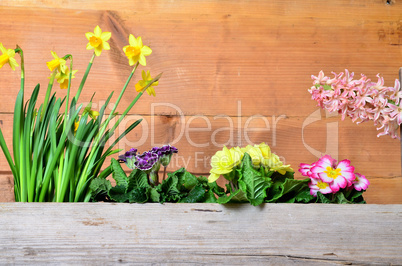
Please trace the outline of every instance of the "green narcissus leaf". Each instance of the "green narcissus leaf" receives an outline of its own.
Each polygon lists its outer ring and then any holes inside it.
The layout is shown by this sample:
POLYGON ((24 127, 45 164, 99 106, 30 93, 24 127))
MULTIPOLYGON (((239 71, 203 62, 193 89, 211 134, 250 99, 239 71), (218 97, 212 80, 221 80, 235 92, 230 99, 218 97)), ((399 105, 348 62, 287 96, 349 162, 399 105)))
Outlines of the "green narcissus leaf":
POLYGON ((248 200, 252 205, 256 206, 264 202, 265 197, 267 196, 266 191, 271 184, 270 180, 262 176, 261 172, 255 169, 252 165, 251 157, 245 152, 241 166, 242 171, 241 172, 241 176, 238 182, 240 187, 242 191, 244 191, 248 200))
POLYGON ((102 200, 104 200, 107 195, 108 195, 108 191, 112 188, 112 186, 109 180, 101 178, 94 178, 91 182, 89 187, 91 191, 91 197, 93 201, 102 200))
POLYGON ((117 186, 121 186, 127 189, 128 185, 128 179, 126 175, 119 162, 113 158, 111 160, 111 164, 113 171, 112 176, 115 181, 117 186))
POLYGON ((183 203, 192 203, 201 202, 204 197, 205 193, 205 189, 200 185, 197 185, 190 191, 186 197, 183 198, 178 202, 183 203))

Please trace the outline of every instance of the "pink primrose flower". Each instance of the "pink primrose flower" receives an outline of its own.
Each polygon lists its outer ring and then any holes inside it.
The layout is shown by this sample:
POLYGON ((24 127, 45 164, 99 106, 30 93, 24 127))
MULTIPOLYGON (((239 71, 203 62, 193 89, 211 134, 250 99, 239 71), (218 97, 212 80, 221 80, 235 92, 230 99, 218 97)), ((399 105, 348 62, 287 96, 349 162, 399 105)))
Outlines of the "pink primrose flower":
POLYGON ((366 190, 368 187, 370 183, 366 178, 365 176, 358 173, 355 173, 355 180, 353 182, 354 189, 358 190, 356 191, 366 190))
POLYGON ((317 193, 318 191, 322 193, 322 194, 326 194, 333 193, 333 192, 331 189, 329 184, 325 182, 324 182, 320 179, 315 178, 311 178, 311 180, 308 185, 310 189, 310 194, 315 197, 317 196, 317 193))
MULTIPOLYGON (((303 163, 301 163, 299 167, 299 172, 304 176, 310 177, 312 176, 311 169, 311 168, 315 166, 315 163, 311 164, 311 165, 303 163)), ((317 177, 313 176, 316 178, 319 178, 317 177)))
POLYGON ((332 159, 330 156, 326 155, 326 156, 322 157, 311 170, 311 172, 319 177, 323 182, 328 183, 333 193, 336 193, 340 188, 344 188, 351 184, 355 178, 354 171, 354 167, 350 165, 350 160, 343 160, 336 165, 336 160, 332 159))

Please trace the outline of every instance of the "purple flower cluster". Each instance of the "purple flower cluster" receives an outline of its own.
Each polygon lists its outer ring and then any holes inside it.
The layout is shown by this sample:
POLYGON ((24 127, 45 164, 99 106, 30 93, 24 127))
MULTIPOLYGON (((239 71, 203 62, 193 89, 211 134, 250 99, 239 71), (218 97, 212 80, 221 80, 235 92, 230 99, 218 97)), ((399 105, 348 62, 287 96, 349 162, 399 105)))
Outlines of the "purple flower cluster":
POLYGON ((133 148, 132 148, 128 151, 124 153, 126 154, 121 155, 120 154, 118 158, 119 162, 124 162, 130 169, 134 169, 136 160, 137 153, 137 149, 133 148))
POLYGON ((153 147, 151 151, 157 154, 160 160, 160 163, 165 167, 167 167, 171 160, 173 153, 178 153, 178 149, 173 146, 169 145, 165 145, 161 147, 153 147))
POLYGON ((131 169, 138 169, 143 171, 150 172, 150 171, 155 172, 159 171, 161 163, 165 167, 167 167, 171 160, 172 155, 178 152, 178 149, 170 145, 165 145, 161 147, 154 147, 149 151, 137 155, 137 149, 133 148, 128 151, 123 155, 119 155, 119 161, 125 163, 131 169))
POLYGON ((178 149, 170 145, 165 145, 161 147, 154 147, 149 151, 137 155, 137 149, 133 148, 128 151, 123 155, 119 155, 119 161, 125 163, 131 169, 138 169, 148 174, 150 185, 156 186, 158 183, 158 172, 162 163, 164 167, 164 179, 166 172, 166 168, 170 162, 173 154, 178 152, 178 149))
POLYGON ((159 162, 158 164, 159 158, 158 154, 151 151, 147 151, 135 157, 137 158, 137 159, 135 163, 135 168, 139 169, 146 172, 154 170, 154 171, 158 171, 160 166, 159 162))

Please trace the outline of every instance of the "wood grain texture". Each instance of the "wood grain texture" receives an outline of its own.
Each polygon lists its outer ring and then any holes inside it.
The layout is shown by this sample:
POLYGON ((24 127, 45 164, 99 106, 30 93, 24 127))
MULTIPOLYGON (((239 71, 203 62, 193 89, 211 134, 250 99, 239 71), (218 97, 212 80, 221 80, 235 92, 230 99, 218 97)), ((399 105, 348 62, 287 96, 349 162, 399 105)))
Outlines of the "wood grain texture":
MULTIPOLYGON (((145 119, 130 134, 116 145, 116 149, 128 150, 132 147, 138 147, 141 153, 154 147, 170 143, 179 149, 179 153, 174 155, 169 168, 175 170, 184 167, 193 173, 204 174, 209 173, 211 157, 225 145, 230 146, 245 146, 251 144, 265 142, 271 146, 271 150, 277 154, 285 164, 291 164, 298 178, 302 175, 297 171, 300 163, 310 163, 318 160, 308 149, 312 150, 320 156, 326 153, 331 153, 333 157, 342 160, 348 158, 357 171, 369 176, 390 178, 400 175, 400 162, 397 156, 390 156, 389 151, 386 147, 380 147, 371 144, 377 141, 391 145, 396 141, 389 138, 377 139, 375 129, 369 124, 357 126, 349 121, 340 122, 336 119, 325 119, 309 125, 302 129, 304 120, 292 117, 279 119, 270 117, 262 119, 258 118, 251 120, 246 117, 236 118, 238 117, 216 118, 203 116, 195 117, 184 116, 178 117, 131 115, 123 120, 115 135, 108 143, 109 145, 114 141, 117 134, 123 133, 126 128, 140 118, 145 119), (336 124, 338 128, 327 131, 325 124, 336 124), (316 136, 327 136, 329 140, 320 138, 316 136), (333 135, 343 136, 338 139, 333 137, 333 135)), ((12 115, 3 115, 4 134, 7 143, 12 144, 12 115)), ((0 169, 9 170, 3 153, 0 153, 0 169)), ((112 157, 117 159, 118 153, 112 157)))
MULTIPOLYGON (((87 102, 95 91, 94 108, 99 108, 111 91, 115 91, 113 103, 131 70, 121 48, 127 44, 128 35, 142 36, 144 43, 153 49, 153 54, 147 58, 147 66, 140 69, 150 70, 155 75, 160 72, 164 73, 157 90, 157 97, 144 96, 130 113, 143 116, 149 127, 148 134, 154 134, 154 139, 144 131, 145 125, 141 126, 142 134, 134 130, 118 148, 126 149, 144 135, 147 139, 136 147, 143 151, 154 145, 176 141, 180 152, 173 169, 185 166, 194 173, 204 174, 209 171, 208 159, 226 142, 229 147, 265 141, 296 170, 300 163, 310 163, 316 160, 319 153, 330 153, 340 159, 349 158, 359 172, 373 178, 391 178, 400 176, 400 150, 398 142, 387 137, 376 138, 377 132, 371 123, 358 126, 321 112, 320 119, 310 124, 306 124, 318 110, 307 91, 311 84, 311 74, 317 75, 321 68, 328 76, 331 71, 339 72, 347 68, 358 76, 363 73, 373 79, 378 72, 385 78, 386 85, 393 86, 402 60, 402 5, 398 1, 389 6, 382 0, 347 0, 325 1, 315 0, 253 1, 153 1, 123 0, 118 2, 104 1, 1 0, 0 5, 0 41, 9 49, 19 44, 24 50, 26 65, 26 98, 38 82, 42 86, 39 102, 43 100, 50 73, 45 63, 52 59, 50 50, 57 52, 59 56, 70 53, 74 56, 74 68, 79 70, 73 82, 73 92, 75 92, 92 53, 85 49, 87 41, 84 34, 99 24, 104 31, 112 31, 111 50, 97 57, 82 94, 81 101, 87 102), (245 134, 247 126, 265 129, 245 134), (154 115, 155 127, 151 133, 151 115, 154 115), (332 126, 340 127, 335 133, 326 129, 332 126), (224 129, 232 126, 233 132, 224 129)), ((6 66, 0 70, 0 125, 7 141, 10 145, 13 107, 19 87, 19 71, 13 72, 6 66)), ((138 71, 129 87, 118 110, 120 114, 135 95, 134 85, 140 76, 138 71)), ((377 191, 373 197, 378 199, 399 193, 398 189, 386 186, 388 190, 377 191)), ((0 170, 10 173, 3 156, 0 152, 0 170)), ((55 86, 54 90, 61 96, 66 94, 55 86)))
MULTIPOLYGON (((11 47, 18 43, 25 51, 27 70, 27 88, 32 89, 39 82, 45 86, 49 72, 44 62, 51 60, 50 49, 62 54, 70 53, 74 55, 78 80, 83 74, 91 53, 85 50, 86 40, 84 33, 93 29, 96 24, 112 32, 111 49, 97 59, 82 97, 88 100, 96 89, 98 96, 95 100, 104 99, 104 94, 122 87, 131 69, 121 49, 126 44, 129 33, 142 36, 145 44, 150 44, 154 52, 149 58, 147 69, 151 69, 153 73, 164 72, 164 76, 158 89, 158 98, 146 98, 145 103, 164 101, 180 106, 186 114, 198 113, 212 115, 219 113, 230 115, 236 114, 236 100, 243 100, 244 115, 263 114, 281 114, 301 116, 306 115, 316 109, 306 90, 311 86, 310 75, 317 74, 322 68, 328 75, 332 71, 342 71, 346 68, 359 74, 364 73, 375 80, 376 73, 381 73, 389 85, 393 85, 402 58, 400 33, 402 7, 398 4, 390 6, 380 1, 336 1, 330 2, 311 1, 250 1, 241 4, 234 1, 176 2, 154 1, 150 4, 139 1, 122 1, 112 5, 92 0, 85 6, 72 1, 67 5, 49 4, 53 1, 35 1, 32 5, 23 6, 28 1, 8 2, 1 1, 1 22, 5 25, 0 32, 5 46, 11 47), (29 20, 29 28, 24 22, 29 20), (19 33, 10 35, 10 31, 19 33)), ((7 104, 0 109, 11 113, 18 86, 18 75, 2 73, 0 87, 8 89, 1 99, 7 104)))
POLYGON ((81 204, 35 204, 5 203, 0 205, 0 264, 114 264, 118 263, 145 264, 201 264, 206 263, 232 265, 264 265, 269 264, 324 265, 347 264, 381 265, 402 263, 402 209, 401 205, 366 205, 350 206, 330 205, 268 204, 258 207, 241 204, 233 205, 201 204, 111 204, 103 203, 81 204))

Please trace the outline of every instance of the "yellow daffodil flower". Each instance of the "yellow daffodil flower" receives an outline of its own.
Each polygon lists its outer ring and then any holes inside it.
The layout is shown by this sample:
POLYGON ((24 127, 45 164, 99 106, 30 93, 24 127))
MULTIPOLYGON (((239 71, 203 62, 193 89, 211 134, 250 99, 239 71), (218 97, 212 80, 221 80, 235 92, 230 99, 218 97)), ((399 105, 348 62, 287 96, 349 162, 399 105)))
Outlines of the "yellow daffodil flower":
POLYGON ((0 50, 2 53, 2 55, 0 57, 0 68, 1 68, 5 65, 3 64, 9 63, 9 64, 13 71, 15 68, 19 66, 17 63, 15 57, 14 59, 15 54, 15 50, 11 49, 7 49, 2 45, 4 44, 0 43, 0 50))
MULTIPOLYGON (((151 74, 150 76, 150 71, 145 72, 143 69, 142 74, 142 80, 139 81, 135 86, 137 92, 141 92, 144 88, 145 87, 149 84, 152 79, 151 74)), ((154 86, 156 86, 158 85, 158 81, 157 81, 147 88, 147 93, 154 96, 156 95, 155 93, 154 86)))
MULTIPOLYGON (((62 89, 66 89, 68 88, 68 84, 70 72, 69 68, 67 67, 64 73, 62 72, 57 73, 55 77, 57 81, 60 85, 61 90, 62 89)), ((73 70, 72 73, 72 78, 75 78, 75 73, 79 70, 73 70)))
POLYGON ((217 151, 215 155, 211 159, 211 165, 212 169, 210 171, 210 175, 208 179, 209 182, 214 182, 222 175, 228 174, 233 171, 234 168, 240 164, 242 159, 243 155, 238 147, 229 149, 225 145, 221 151, 217 151))
POLYGON ((76 121, 74 123, 74 135, 78 129, 80 121, 80 120, 76 121))
POLYGON ((89 42, 85 48, 89 50, 94 49, 95 55, 99 57, 103 49, 106 50, 110 50, 110 46, 108 42, 107 42, 111 37, 111 32, 102 32, 101 28, 97 25, 95 28, 93 33, 88 31, 85 35, 89 42))
POLYGON ((51 51, 51 53, 54 58, 53 60, 46 63, 50 71, 54 71, 57 67, 59 71, 60 72, 65 72, 67 67, 66 65, 66 61, 62 58, 59 58, 57 54, 55 52, 51 51))
POLYGON ((95 111, 91 109, 91 106, 87 106, 84 110, 83 112, 83 116, 86 113, 88 113, 90 117, 94 120, 96 120, 99 115, 99 112, 95 111))
POLYGON ((134 35, 130 34, 129 39, 129 45, 123 47, 123 50, 127 57, 128 57, 130 66, 131 66, 139 62, 141 65, 146 66, 146 60, 145 56, 149 56, 152 52, 152 50, 147 46, 143 45, 141 37, 135 38, 134 35))

